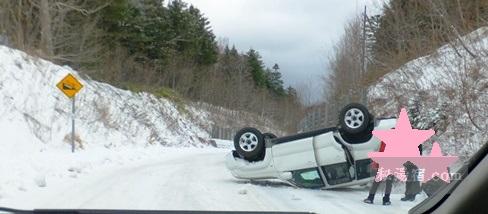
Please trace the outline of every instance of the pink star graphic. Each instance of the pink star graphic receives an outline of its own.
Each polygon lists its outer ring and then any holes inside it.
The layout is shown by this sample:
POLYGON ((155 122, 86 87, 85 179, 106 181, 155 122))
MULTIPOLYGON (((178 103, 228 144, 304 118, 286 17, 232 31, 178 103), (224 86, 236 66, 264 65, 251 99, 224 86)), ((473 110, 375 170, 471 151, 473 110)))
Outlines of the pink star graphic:
POLYGON ((387 145, 384 152, 389 154, 389 156, 406 157, 419 157, 418 145, 424 142, 436 133, 432 130, 424 130, 412 129, 406 110, 402 108, 395 129, 391 130, 376 130, 372 131, 372 134, 377 137, 381 140, 387 145))
POLYGON ((459 158, 455 156, 443 156, 441 152, 441 148, 437 142, 434 142, 430 156, 425 157, 413 158, 411 161, 418 166, 421 166, 425 168, 424 175, 423 183, 424 183, 433 178, 437 176, 437 177, 449 183, 450 179, 447 169, 447 167, 456 161, 459 158))
MULTIPOLYGON (((432 130, 424 130, 412 129, 406 110, 402 107, 395 129, 391 130, 374 130, 372 133, 386 144, 385 151, 383 152, 370 152, 368 155, 372 160, 378 163, 380 167, 384 168, 389 174, 398 175, 398 169, 402 169, 405 162, 410 161, 418 166, 425 168, 424 178, 423 183, 438 175, 442 179, 447 181, 450 177, 446 176, 447 172, 447 167, 455 161, 458 157, 450 156, 442 156, 439 145, 435 143, 430 156, 426 157, 419 156, 418 145, 424 142, 436 133, 432 130)), ((404 176, 395 176, 400 180, 405 181, 406 177, 404 176)), ((377 174, 376 179, 378 182, 380 179, 377 174)))

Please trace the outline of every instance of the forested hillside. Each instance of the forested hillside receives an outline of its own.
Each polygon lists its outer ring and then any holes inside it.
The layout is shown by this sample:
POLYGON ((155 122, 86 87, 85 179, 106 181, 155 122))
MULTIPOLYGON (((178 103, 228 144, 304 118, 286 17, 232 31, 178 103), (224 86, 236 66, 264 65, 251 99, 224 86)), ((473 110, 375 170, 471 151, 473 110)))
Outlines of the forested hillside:
POLYGON ((436 130, 436 136, 432 139, 440 141, 448 153, 459 155, 463 158, 468 157, 487 141, 488 122, 484 119, 488 113, 486 109, 486 94, 488 94, 486 57, 488 52, 486 44, 488 20, 488 1, 478 0, 390 0, 382 5, 382 13, 377 15, 360 16, 353 19, 345 28, 344 34, 338 43, 329 63, 330 74, 327 83, 327 100, 334 109, 351 101, 362 102, 370 107, 377 116, 392 116, 398 114, 400 108, 407 107, 414 128, 436 130))
POLYGON ((488 25, 488 1, 482 0, 431 0, 427 1, 421 0, 393 0, 383 6, 383 15, 370 17, 367 22, 367 27, 370 31, 369 46, 371 57, 368 67, 369 74, 366 78, 366 83, 374 83, 377 79, 390 71, 399 67, 408 61, 433 52, 441 46, 450 43, 479 28, 488 25))
MULTIPOLYGON (((344 103, 350 101, 363 101, 360 96, 365 94, 366 89, 377 82, 384 75, 398 68, 406 62, 431 53, 443 45, 449 44, 467 34, 480 27, 488 25, 488 0, 390 0, 381 5, 381 14, 363 14, 352 19, 349 23, 345 25, 344 34, 335 46, 335 50, 329 58, 329 74, 326 79, 327 83, 326 89, 326 100, 332 100, 337 103, 344 103)), ((465 46, 460 46, 465 50, 465 46)))
POLYGON ((273 70, 265 66, 258 51, 251 49, 245 52, 240 52, 231 45, 224 42, 218 42, 211 28, 211 24, 199 9, 180 0, 164 2, 157 0, 144 0, 140 1, 124 0, 99 1, 79 0, 58 1, 48 0, 32 1, 0 1, 0 36, 7 45, 47 59, 62 65, 68 65, 97 80, 134 91, 145 91, 183 103, 187 101, 204 102, 235 110, 254 113, 263 118, 270 118, 285 130, 293 130, 299 117, 301 106, 298 100, 296 91, 292 88, 284 88, 278 65, 273 70))

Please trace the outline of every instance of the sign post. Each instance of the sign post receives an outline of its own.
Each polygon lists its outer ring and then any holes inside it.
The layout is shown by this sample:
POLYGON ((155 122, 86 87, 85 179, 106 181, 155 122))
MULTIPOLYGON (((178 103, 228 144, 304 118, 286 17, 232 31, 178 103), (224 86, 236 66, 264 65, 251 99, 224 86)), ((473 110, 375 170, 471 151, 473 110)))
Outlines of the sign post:
POLYGON ((73 97, 72 100, 72 125, 71 142, 71 148, 73 154, 75 151, 75 101, 76 97, 73 97))
POLYGON ((71 144, 71 149, 74 154, 75 150, 75 96, 83 87, 83 85, 71 74, 69 74, 66 76, 56 85, 58 89, 60 89, 66 96, 72 100, 72 110, 71 117, 72 123, 71 144))

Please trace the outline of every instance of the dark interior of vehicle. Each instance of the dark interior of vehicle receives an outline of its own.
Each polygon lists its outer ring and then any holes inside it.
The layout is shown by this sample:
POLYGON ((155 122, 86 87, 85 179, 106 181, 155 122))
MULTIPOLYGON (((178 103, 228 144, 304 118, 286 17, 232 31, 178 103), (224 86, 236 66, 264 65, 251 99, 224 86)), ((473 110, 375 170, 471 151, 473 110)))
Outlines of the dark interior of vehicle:
POLYGON ((356 166, 357 180, 362 179, 374 176, 372 173, 371 166, 372 160, 370 159, 364 159, 362 160, 357 160, 355 166, 356 166))
POLYGON ((349 164, 345 162, 341 163, 339 163, 325 166, 321 166, 327 179, 327 181, 329 185, 335 185, 344 183, 352 181, 354 178, 350 176, 349 169, 349 164))

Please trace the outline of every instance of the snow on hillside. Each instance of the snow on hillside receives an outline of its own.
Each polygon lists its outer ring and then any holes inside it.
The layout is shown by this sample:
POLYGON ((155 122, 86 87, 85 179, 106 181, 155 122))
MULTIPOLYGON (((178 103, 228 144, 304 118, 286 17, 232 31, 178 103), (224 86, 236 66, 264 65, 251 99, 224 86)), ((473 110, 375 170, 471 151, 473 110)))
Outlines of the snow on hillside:
POLYGON ((444 151, 450 154, 460 155, 464 158, 468 157, 479 149, 481 145, 488 141, 488 111, 486 107, 488 103, 488 27, 483 27, 451 43, 445 45, 432 54, 410 61, 398 69, 386 75, 368 91, 369 100, 377 114, 383 116, 396 115, 401 107, 407 107, 412 121, 415 127, 424 129, 433 128, 438 132, 433 139, 439 142, 444 151))
MULTIPOLYGON (((164 99, 159 99, 147 93, 135 93, 115 88, 107 84, 81 78, 84 87, 76 98, 76 131, 82 143, 77 146, 87 149, 94 146, 115 147, 124 145, 137 144, 142 146, 152 144, 159 144, 171 146, 202 146, 202 142, 209 138, 208 133, 194 123, 189 116, 179 112, 174 104, 164 99)), ((70 119, 71 113, 71 101, 55 87, 56 83, 62 79, 66 74, 71 73, 80 78, 77 72, 67 67, 61 67, 46 61, 31 57, 21 52, 5 47, 0 47, 0 114, 0 122, 1 130, 9 135, 8 139, 31 144, 48 145, 58 147, 66 147, 67 139, 71 129, 70 119)), ((194 109, 190 109, 190 114, 204 114, 194 109)))
POLYGON ((41 188, 51 185, 52 178, 69 177, 76 177, 100 166, 116 166, 141 159, 158 156, 165 146, 180 147, 206 147, 210 135, 202 128, 209 123, 206 119, 207 113, 188 106, 184 114, 179 112, 174 104, 167 100, 158 98, 146 93, 135 93, 115 88, 109 85, 84 78, 68 67, 63 67, 28 55, 23 52, 0 46, 0 173, 0 200, 14 193, 27 191, 33 188, 41 188), (75 155, 70 152, 71 114, 71 101, 54 86, 68 73, 72 73, 80 79, 84 86, 76 99, 76 133, 78 142, 75 155))

